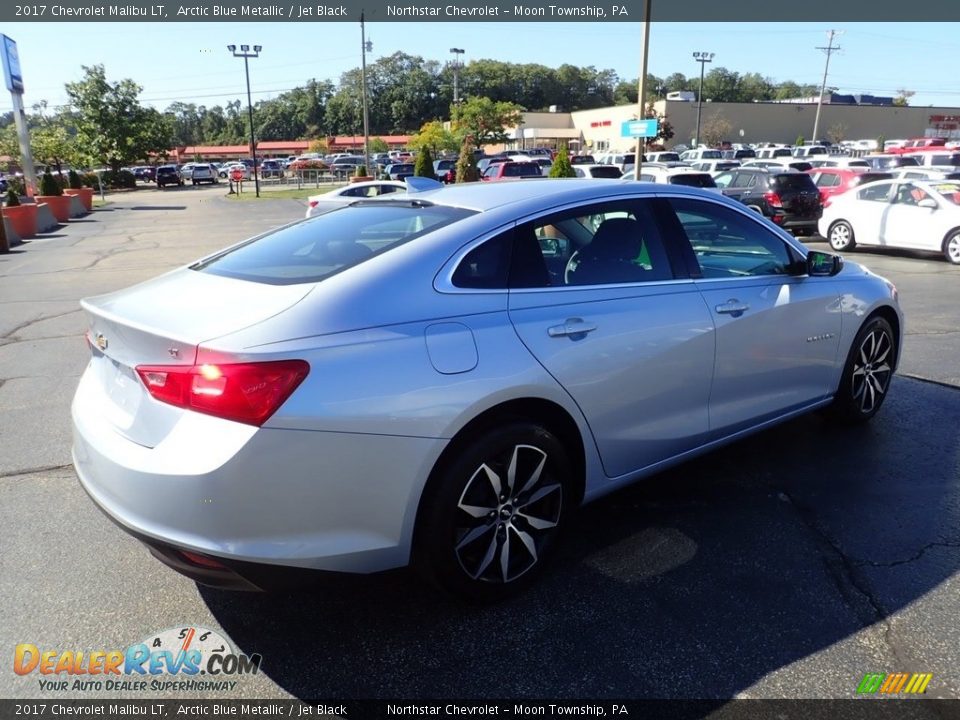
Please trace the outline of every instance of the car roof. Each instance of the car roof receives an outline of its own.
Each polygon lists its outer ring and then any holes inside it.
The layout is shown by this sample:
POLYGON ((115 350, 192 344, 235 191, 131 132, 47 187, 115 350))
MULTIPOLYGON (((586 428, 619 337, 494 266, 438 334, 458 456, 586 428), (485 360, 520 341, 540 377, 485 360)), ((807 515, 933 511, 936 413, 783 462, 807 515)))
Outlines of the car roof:
MULTIPOLYGON (((474 210, 480 212, 492 211, 505 206, 529 203, 536 206, 532 210, 587 200, 641 194, 652 195, 663 192, 663 185, 618 179, 572 178, 544 178, 535 182, 477 183, 456 184, 437 189, 414 194, 417 200, 474 210)), ((708 195, 698 189, 681 186, 671 186, 676 192, 713 200, 721 197, 712 192, 708 195)), ((740 205, 735 201, 730 201, 733 206, 740 205)))

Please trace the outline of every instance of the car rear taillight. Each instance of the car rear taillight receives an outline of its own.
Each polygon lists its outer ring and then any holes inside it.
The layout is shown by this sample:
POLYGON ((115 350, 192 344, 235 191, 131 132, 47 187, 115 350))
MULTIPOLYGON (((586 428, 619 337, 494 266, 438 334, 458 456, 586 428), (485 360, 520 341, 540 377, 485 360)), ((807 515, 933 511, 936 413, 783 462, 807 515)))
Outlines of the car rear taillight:
POLYGON ((187 366, 137 366, 136 371, 154 399, 179 407, 242 423, 260 426, 280 407, 306 377, 310 369, 308 363, 300 359, 256 363, 210 364, 187 366))
POLYGON ((780 197, 777 193, 773 192, 766 192, 763 196, 764 200, 772 207, 777 208, 782 208, 782 202, 780 197))
POLYGON ((307 203, 311 209, 317 207, 319 203, 319 201, 315 200, 311 200, 307 203))

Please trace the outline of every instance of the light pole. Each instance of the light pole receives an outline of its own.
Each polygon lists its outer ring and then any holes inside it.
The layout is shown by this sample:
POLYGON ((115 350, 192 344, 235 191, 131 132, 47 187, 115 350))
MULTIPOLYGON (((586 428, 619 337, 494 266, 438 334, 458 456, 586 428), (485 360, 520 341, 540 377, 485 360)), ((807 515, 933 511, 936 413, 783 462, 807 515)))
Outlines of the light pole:
POLYGON ((697 51, 692 54, 694 59, 701 64, 700 80, 698 98, 697 118, 695 138, 694 144, 695 148, 699 147, 701 119, 703 87, 705 64, 712 62, 715 53, 697 51))
POLYGON ((246 82, 248 101, 248 112, 250 127, 250 144, 253 162, 253 172, 255 183, 256 198, 260 197, 257 159, 254 128, 252 103, 248 59, 252 57, 257 58, 263 46, 258 45, 254 45, 251 53, 250 45, 240 45, 240 52, 237 52, 237 45, 228 45, 227 48, 235 57, 241 57, 244 59, 246 82))
POLYGON ((362 58, 362 96, 363 118, 364 142, 364 162, 368 175, 374 175, 370 172, 369 143, 369 120, 367 96, 368 92, 367 88, 366 73, 366 53, 372 50, 372 41, 367 41, 365 37, 365 22, 364 13, 362 10, 360 22, 361 26, 362 58))
POLYGON ((453 91, 453 102, 456 107, 459 101, 459 69, 461 66, 460 57, 465 53, 465 49, 455 48, 450 48, 450 53, 454 54, 453 67, 454 78, 453 91))

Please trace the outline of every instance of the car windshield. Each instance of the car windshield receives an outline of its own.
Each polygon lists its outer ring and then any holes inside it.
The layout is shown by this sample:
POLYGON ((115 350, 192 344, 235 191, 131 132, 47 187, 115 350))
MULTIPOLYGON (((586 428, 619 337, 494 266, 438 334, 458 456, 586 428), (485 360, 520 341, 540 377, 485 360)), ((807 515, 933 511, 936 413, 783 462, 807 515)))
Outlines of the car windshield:
POLYGON ((395 201, 363 201, 357 204, 290 225, 245 243, 192 266, 193 270, 249 281, 275 285, 314 283, 409 241, 473 214, 465 209, 395 201))
POLYGON ((703 150, 701 156, 702 159, 722 159, 723 156, 721 151, 717 150, 703 150))
POLYGON ((935 191, 945 200, 955 205, 960 205, 960 182, 944 182, 932 186, 935 191))

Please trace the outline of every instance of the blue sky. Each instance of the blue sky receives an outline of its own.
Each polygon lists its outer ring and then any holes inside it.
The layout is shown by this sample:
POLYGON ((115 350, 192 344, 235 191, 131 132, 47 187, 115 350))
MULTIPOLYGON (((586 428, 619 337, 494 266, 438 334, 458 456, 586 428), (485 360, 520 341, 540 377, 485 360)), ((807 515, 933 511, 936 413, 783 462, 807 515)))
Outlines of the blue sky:
MULTIPOLYGON (((262 57, 251 61, 251 82, 255 100, 272 97, 313 77, 337 80, 341 72, 360 65, 360 29, 357 23, 166 23, 16 23, 2 29, 17 42, 26 89, 26 107, 45 99, 51 107, 65 103, 64 83, 81 78, 80 65, 105 64, 108 79, 132 78, 144 88, 141 99, 161 109, 177 100, 210 106, 245 97, 243 63, 226 52, 226 44, 261 44, 262 57)), ((960 73, 956 72, 959 23, 654 23, 651 27, 649 71, 662 77, 674 72, 697 75, 700 67, 690 55, 695 49, 717 53, 713 64, 741 73, 758 72, 779 81, 820 84, 825 56, 816 47, 825 45, 830 27, 844 31, 837 40, 843 50, 832 57, 828 84, 839 86, 841 92, 893 95, 901 88, 917 91, 910 104, 960 106, 960 73)), ((640 23, 460 23, 367 23, 367 35, 375 46, 368 60, 400 51, 442 61, 450 60, 449 47, 465 48, 464 60, 491 58, 520 63, 533 62, 555 67, 563 63, 612 69, 625 79, 638 77, 640 61, 640 23)), ((9 95, 0 92, 0 112, 11 109, 9 95)))

